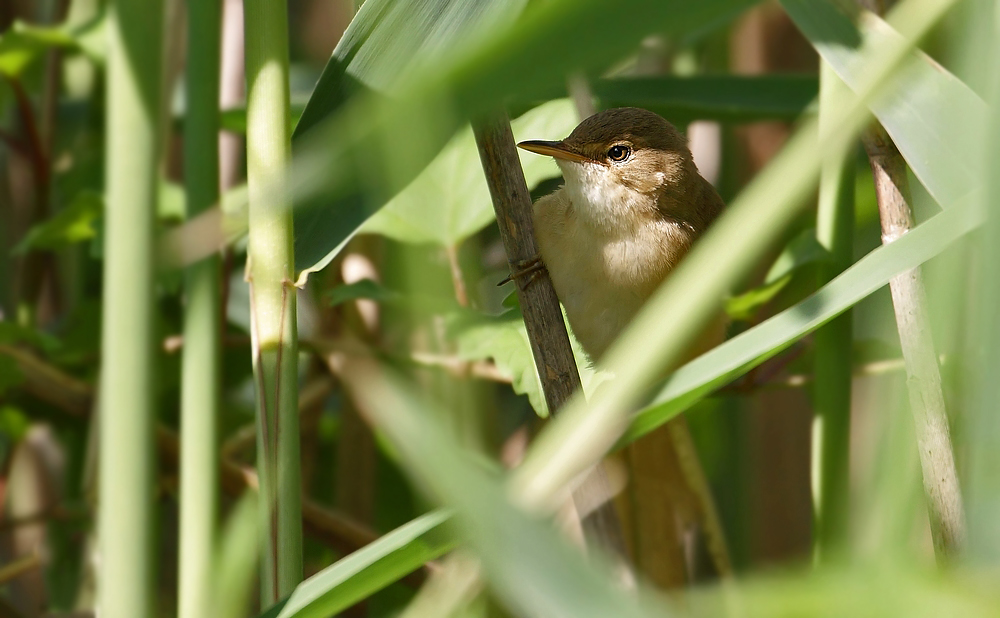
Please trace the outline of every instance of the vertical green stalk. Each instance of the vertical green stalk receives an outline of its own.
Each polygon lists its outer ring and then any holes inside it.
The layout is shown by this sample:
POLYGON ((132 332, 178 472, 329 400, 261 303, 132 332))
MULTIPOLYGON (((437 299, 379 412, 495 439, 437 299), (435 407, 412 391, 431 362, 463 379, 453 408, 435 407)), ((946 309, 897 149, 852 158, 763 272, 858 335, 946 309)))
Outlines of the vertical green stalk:
POLYGON ((287 5, 285 0, 246 0, 245 9, 247 97, 247 152, 249 203, 249 278, 251 297, 253 360, 257 397, 258 433, 258 467, 260 483, 263 549, 262 602, 267 606, 290 593, 302 577, 299 436, 297 404, 297 345, 292 222, 288 200, 285 193, 286 169, 290 156, 287 5))
MULTIPOLYGON (((816 524, 814 532, 814 554, 817 560, 827 561, 832 551, 845 543, 848 534, 849 496, 848 490, 851 381, 852 312, 848 310, 816 332, 815 339, 815 383, 813 392, 815 415, 813 454, 813 477, 816 524)), ((817 240, 829 253, 829 261, 821 267, 819 284, 824 285, 851 265, 853 246, 854 208, 854 151, 850 149, 844 158, 825 161, 821 168, 817 222, 817 240)), ((830 106, 837 99, 836 90, 846 88, 828 64, 821 60, 820 77, 820 131, 829 130, 830 106)))
MULTIPOLYGON (((179 591, 178 616, 185 618, 208 618, 212 558, 216 540, 219 483, 218 474, 217 424, 221 381, 220 356, 220 265, 218 256, 211 256, 189 268, 185 280, 186 299, 182 364, 180 494, 180 537, 178 573, 179 591)), ((187 98, 184 140, 184 172, 189 218, 218 203, 219 197, 219 94, 221 39, 221 0, 188 0, 188 45, 186 69, 186 94, 187 98)))
POLYGON ((108 36, 106 141, 106 194, 100 430, 99 508, 98 529, 101 556, 98 601, 102 618, 141 618, 154 615, 153 501, 154 497, 153 438, 155 376, 153 368, 153 327, 154 235, 160 123, 163 9, 162 0, 114 0, 109 7, 108 36))
POLYGON ((966 361, 974 373, 972 404, 965 434, 968 451, 969 542, 967 548, 968 559, 981 566, 1000 564, 1000 526, 996 517, 1000 506, 1000 416, 996 413, 1000 400, 1000 326, 996 318, 996 309, 1000 300, 1000 184, 1000 56, 995 55, 1000 51, 1000 3, 985 1, 974 3, 977 18, 987 20, 992 24, 991 35, 974 58, 986 60, 989 81, 987 86, 992 110, 985 140, 983 174, 985 188, 982 202, 986 218, 979 240, 979 277, 973 280, 979 291, 973 347, 966 361))

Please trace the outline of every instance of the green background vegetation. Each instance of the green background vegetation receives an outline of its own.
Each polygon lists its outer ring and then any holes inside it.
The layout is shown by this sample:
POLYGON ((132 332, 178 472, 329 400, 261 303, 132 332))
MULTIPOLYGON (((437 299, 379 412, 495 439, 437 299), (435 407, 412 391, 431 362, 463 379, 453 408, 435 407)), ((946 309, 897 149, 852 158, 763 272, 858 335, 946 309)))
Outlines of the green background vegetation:
MULTIPOLYGON (((1000 7, 992 0, 902 0, 880 18, 846 1, 368 0, 10 0, 0 8, 0 616, 214 617, 425 616, 975 616, 1000 614, 1000 415, 1000 222, 1000 7), (727 210, 596 368, 576 349, 585 392, 558 411, 547 410, 517 300, 499 282, 509 271, 470 123, 506 109, 516 140, 566 137, 591 101, 601 108, 631 105, 652 109, 688 132, 699 165, 727 202, 727 210), (705 568, 689 529, 676 533, 692 550, 685 586, 663 592, 642 572, 636 586, 622 586, 607 556, 591 547, 586 559, 554 520, 579 473, 683 412, 719 512, 733 573, 705 568), (883 246, 875 188, 862 141, 877 121, 904 158, 916 227, 883 246), (730 315, 727 341, 693 360, 683 356, 692 339, 722 308, 730 315), (888 286, 917 269, 926 279, 926 306, 892 301, 888 286), (915 391, 943 397, 952 442, 928 447, 935 406, 915 391), (896 316, 929 313, 916 348, 896 316), (941 371, 941 388, 921 381, 914 349, 941 371), (957 465, 958 486, 926 474, 936 462, 957 465)), ((535 198, 559 186, 559 170, 550 159, 521 153, 525 178, 535 198)))

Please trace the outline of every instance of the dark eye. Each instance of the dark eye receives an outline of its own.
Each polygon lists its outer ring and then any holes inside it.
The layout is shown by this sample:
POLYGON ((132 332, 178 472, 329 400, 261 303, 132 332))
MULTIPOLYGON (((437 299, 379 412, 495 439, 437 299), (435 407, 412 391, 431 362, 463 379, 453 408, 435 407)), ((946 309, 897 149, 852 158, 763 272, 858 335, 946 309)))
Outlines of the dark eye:
POLYGON ((631 154, 631 150, 628 146, 622 145, 617 145, 610 148, 607 154, 610 160, 617 162, 624 161, 631 154))

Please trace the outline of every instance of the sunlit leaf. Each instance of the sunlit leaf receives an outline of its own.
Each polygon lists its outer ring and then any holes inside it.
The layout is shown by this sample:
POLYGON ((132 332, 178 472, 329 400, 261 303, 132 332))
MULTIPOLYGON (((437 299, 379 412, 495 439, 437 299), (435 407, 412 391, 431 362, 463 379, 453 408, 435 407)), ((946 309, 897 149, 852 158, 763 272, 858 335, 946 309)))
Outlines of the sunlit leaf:
POLYGON ((725 310, 731 319, 749 321, 761 309, 789 290, 789 285, 795 279, 809 278, 810 291, 814 289, 815 267, 818 263, 828 259, 828 252, 816 241, 814 228, 808 228, 792 239, 772 265, 765 277, 763 284, 734 297, 727 299, 725 310))
POLYGON ((492 359, 500 372, 512 379, 512 387, 516 393, 527 396, 532 406, 540 416, 547 417, 548 413, 523 320, 519 312, 510 312, 495 318, 485 317, 473 323, 460 326, 455 336, 459 356, 466 360, 492 359))
POLYGON ((73 48, 76 44, 73 38, 60 28, 30 26, 22 22, 15 22, 11 28, 0 36, 0 73, 13 77, 18 75, 34 60, 45 51, 52 48, 73 48))
MULTIPOLYGON (((361 231, 379 233, 400 241, 419 243, 432 242, 447 246, 454 246, 495 220, 494 211, 471 128, 466 128, 457 135, 419 176, 366 223, 361 231)), ((577 123, 577 117, 572 103, 566 99, 546 103, 510 123, 516 139, 562 139, 570 133, 577 123)), ((531 188, 544 179, 559 176, 561 172, 552 159, 521 151, 520 156, 527 184, 531 188)))
POLYGON ((32 249, 57 249, 93 238, 98 234, 94 223, 103 213, 103 197, 95 191, 86 190, 78 194, 69 205, 47 220, 31 228, 23 239, 14 249, 14 253, 23 253, 32 249))
POLYGON ((74 29, 63 26, 37 26, 18 21, 0 35, 0 73, 10 77, 16 77, 43 53, 50 49, 79 50, 99 61, 103 56, 103 39, 104 25, 103 14, 95 19, 74 29))
MULTIPOLYGON (((986 124, 987 106, 971 89, 925 54, 915 51, 913 59, 893 77, 905 86, 893 90, 891 95, 874 99, 869 106, 891 137, 915 175, 942 207, 953 203, 979 184, 981 164, 980 150, 976 147, 979 129, 986 124)), ((860 30, 830 0, 781 0, 784 8, 821 55, 851 88, 857 89, 866 68, 862 55, 865 49, 880 41, 900 41, 904 37, 887 23, 873 14, 864 12, 860 30)))
POLYGON ((321 618, 334 615, 409 574, 426 563, 439 557, 454 547, 452 537, 444 528, 451 515, 444 511, 434 511, 419 517, 345 557, 298 585, 290 597, 262 614, 260 618, 321 618))

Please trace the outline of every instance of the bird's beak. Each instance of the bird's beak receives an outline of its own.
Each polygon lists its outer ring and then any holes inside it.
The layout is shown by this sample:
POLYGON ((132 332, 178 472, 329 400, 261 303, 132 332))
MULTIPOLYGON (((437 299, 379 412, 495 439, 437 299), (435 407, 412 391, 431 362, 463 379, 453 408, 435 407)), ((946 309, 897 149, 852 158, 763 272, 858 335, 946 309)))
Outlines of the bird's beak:
POLYGON ((569 146, 563 141, 530 140, 517 143, 518 147, 534 153, 551 156, 558 159, 579 162, 588 162, 592 164, 593 160, 577 152, 569 146))

